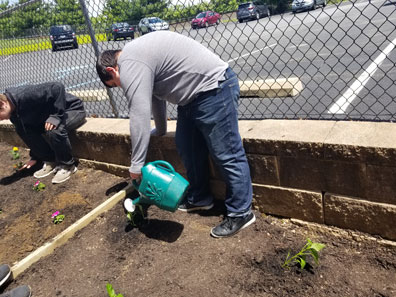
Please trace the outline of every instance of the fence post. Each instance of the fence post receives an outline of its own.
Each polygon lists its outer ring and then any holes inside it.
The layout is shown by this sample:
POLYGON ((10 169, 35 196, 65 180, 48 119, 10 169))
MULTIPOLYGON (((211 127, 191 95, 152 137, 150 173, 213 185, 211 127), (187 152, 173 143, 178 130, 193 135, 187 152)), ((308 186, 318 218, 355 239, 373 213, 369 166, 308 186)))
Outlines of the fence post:
MULTIPOLYGON (((100 53, 94 30, 93 30, 91 21, 84 0, 79 0, 83 13, 90 37, 91 37, 92 46, 93 46, 96 58, 98 58, 98 57, 100 53)), ((110 100, 110 104, 112 108, 113 113, 116 117, 120 117, 118 111, 116 107, 116 104, 114 100, 113 95, 109 88, 105 87, 110 100)))

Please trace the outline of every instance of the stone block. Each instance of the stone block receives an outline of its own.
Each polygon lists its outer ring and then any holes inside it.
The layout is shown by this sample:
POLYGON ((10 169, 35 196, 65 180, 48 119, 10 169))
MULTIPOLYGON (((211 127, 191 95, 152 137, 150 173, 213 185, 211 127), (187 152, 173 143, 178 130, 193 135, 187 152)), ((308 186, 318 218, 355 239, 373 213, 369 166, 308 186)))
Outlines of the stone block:
POLYGON ((10 144, 12 146, 17 146, 26 147, 26 146, 22 140, 15 131, 14 126, 12 125, 2 125, 0 131, 0 141, 10 144))
POLYGON ((269 155, 282 156, 286 156, 304 158, 314 158, 323 159, 324 153, 324 148, 322 143, 309 142, 297 141, 296 142, 290 141, 275 140, 257 139, 245 138, 243 141, 246 153, 251 154, 269 155))
POLYGON ((130 166, 130 150, 131 150, 129 138, 121 135, 95 135, 92 133, 84 133, 78 132, 70 134, 70 139, 73 149, 73 154, 78 158, 80 158, 126 166, 130 166))
POLYGON ((324 202, 325 224, 336 226, 342 228, 356 230, 368 233, 374 235, 379 235, 386 239, 396 240, 396 206, 383 203, 379 203, 356 199, 352 197, 348 197, 336 195, 327 192, 324 197, 324 202))
POLYGON ((278 166, 276 157, 272 156, 268 156, 248 154, 247 156, 249 164, 252 181, 254 183, 279 186, 280 182, 279 181, 278 166))
POLYGON ((186 170, 180 157, 176 150, 167 149, 163 148, 161 151, 163 157, 163 161, 164 160, 168 162, 174 167, 175 171, 179 173, 180 174, 184 175, 186 174, 186 170))
POLYGON ((284 157, 280 157, 279 163, 280 181, 280 186, 319 192, 333 192, 341 195, 362 197, 364 193, 364 186, 366 170, 365 164, 359 163, 330 161, 315 159, 311 159, 284 157))
POLYGON ((365 187, 365 193, 361 196, 370 201, 386 203, 396 205, 396 167, 391 166, 387 166, 373 165, 367 164, 366 169, 366 178, 364 183, 365 187))
POLYGON ((322 194, 319 192, 312 192, 294 189, 263 185, 255 185, 253 187, 253 195, 255 206, 257 206, 261 212, 269 214, 278 215, 283 217, 294 218, 319 223, 323 223, 324 221, 322 203, 322 194))

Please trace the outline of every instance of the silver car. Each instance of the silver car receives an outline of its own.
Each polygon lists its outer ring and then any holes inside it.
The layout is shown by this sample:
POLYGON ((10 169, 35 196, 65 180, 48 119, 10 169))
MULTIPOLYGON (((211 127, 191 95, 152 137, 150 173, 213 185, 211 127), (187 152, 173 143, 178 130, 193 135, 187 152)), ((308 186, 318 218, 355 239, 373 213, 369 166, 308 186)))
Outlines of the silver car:
POLYGON ((314 10, 318 5, 322 5, 324 8, 327 4, 327 0, 293 0, 292 5, 292 12, 295 13, 299 11, 301 11, 314 10))
POLYGON ((169 24, 165 21, 157 17, 148 17, 140 20, 138 27, 139 32, 143 35, 150 32, 162 30, 169 30, 169 24))

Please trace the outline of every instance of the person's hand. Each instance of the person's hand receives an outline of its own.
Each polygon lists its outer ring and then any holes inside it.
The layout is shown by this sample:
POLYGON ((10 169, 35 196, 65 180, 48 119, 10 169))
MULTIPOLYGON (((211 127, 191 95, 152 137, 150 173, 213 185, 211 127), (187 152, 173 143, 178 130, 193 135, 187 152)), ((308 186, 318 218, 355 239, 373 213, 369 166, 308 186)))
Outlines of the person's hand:
POLYGON ((132 180, 140 180, 142 175, 141 174, 140 172, 139 174, 130 172, 130 176, 132 180))
POLYGON ((37 161, 32 159, 30 159, 27 163, 22 166, 19 170, 28 169, 29 169, 37 163, 37 161))
POLYGON ((46 122, 45 125, 45 130, 48 131, 52 130, 56 128, 55 125, 52 124, 48 122, 46 122))

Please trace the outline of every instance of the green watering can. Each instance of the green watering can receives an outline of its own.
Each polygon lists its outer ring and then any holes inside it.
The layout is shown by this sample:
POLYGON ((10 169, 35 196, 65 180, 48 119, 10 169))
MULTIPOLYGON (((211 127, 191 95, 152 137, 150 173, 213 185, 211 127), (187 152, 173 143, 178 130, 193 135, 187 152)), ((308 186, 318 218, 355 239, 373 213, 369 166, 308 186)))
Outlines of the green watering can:
POLYGON ((133 200, 129 198, 125 199, 124 204, 125 209, 129 212, 134 212, 136 204, 153 204, 162 209, 173 212, 177 209, 179 205, 184 198, 186 194, 189 183, 179 174, 173 168, 168 162, 160 160, 148 163, 141 169, 142 177, 139 185, 136 180, 132 181, 133 185, 140 195, 141 196, 133 200))

